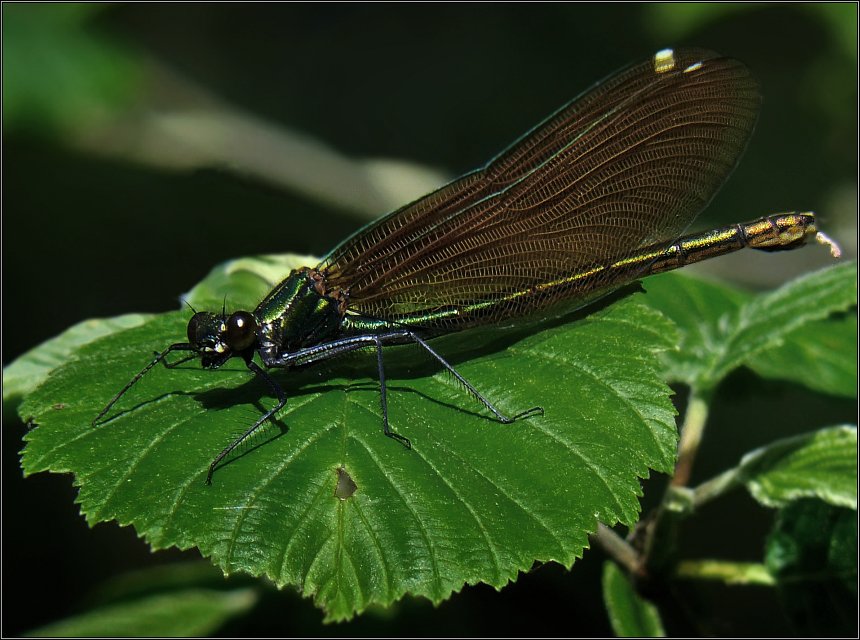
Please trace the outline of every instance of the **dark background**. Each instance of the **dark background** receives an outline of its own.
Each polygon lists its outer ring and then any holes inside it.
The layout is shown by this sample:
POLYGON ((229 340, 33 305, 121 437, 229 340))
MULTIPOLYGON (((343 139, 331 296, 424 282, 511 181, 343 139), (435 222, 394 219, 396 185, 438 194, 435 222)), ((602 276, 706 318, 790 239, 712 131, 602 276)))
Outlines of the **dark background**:
MULTIPOLYGON (((94 151, 93 138, 111 119, 133 123, 139 114, 188 99, 164 78, 167 71, 247 113, 318 139, 352 157, 392 157, 424 164, 454 175, 478 166, 567 100, 619 67, 643 59, 665 45, 707 47, 746 61, 761 82, 765 101, 755 135, 738 170, 696 225, 699 229, 785 210, 815 210, 851 256, 855 252, 857 183, 856 6, 548 5, 523 5, 140 4, 105 6, 63 18, 65 8, 4 4, 3 259, 3 364, 84 318, 175 309, 178 298, 220 261, 245 255, 286 252, 320 254, 364 222, 357 215, 220 165, 181 170, 94 151), (85 92, 90 86, 100 96, 93 110, 85 92)), ((17 460, 24 428, 4 404, 3 451, 3 635, 13 635, 83 609, 88 591, 126 570, 198 557, 195 552, 150 552, 130 529, 107 523, 88 530, 73 503, 75 492, 67 475, 22 479, 17 460)), ((321 627, 321 613, 292 592, 269 594, 253 615, 228 627, 235 634, 610 635, 598 583, 603 556, 593 549, 570 573, 555 565, 538 568, 500 592, 484 586, 468 587, 439 607, 407 599, 386 615, 372 613, 353 623, 321 627)), ((722 389, 694 483, 722 470, 745 451, 776 436, 815 427, 793 415, 785 400, 807 402, 822 425, 852 419, 857 404, 762 381, 742 372, 722 389), (759 421, 771 427, 751 435, 742 425, 754 405, 768 416, 759 421)), ((740 494, 709 508, 687 533, 689 555, 757 560, 772 516, 740 494)), ((780 634, 788 630, 771 592, 764 589, 707 587, 690 596, 711 634, 780 634)), ((810 249, 764 259, 729 257, 712 266, 724 277, 764 287, 828 262, 826 250, 810 249)), ((659 494, 659 480, 646 487, 645 506, 659 494)))

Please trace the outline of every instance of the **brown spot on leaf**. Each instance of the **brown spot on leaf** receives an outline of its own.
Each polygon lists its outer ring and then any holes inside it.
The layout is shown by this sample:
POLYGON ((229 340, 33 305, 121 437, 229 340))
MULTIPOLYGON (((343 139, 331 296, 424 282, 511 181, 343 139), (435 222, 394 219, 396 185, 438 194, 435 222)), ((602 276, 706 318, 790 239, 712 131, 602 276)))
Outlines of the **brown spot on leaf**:
POLYGON ((337 470, 337 475, 338 477, 335 492, 336 497, 341 500, 347 500, 354 494, 357 489, 357 486, 345 468, 341 466, 337 470))

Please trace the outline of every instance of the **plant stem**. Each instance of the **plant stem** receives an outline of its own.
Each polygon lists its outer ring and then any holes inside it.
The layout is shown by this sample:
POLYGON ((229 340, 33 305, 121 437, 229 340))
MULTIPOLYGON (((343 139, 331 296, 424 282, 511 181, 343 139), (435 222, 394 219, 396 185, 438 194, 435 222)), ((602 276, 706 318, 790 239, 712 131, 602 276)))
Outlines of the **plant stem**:
POLYGON ((696 388, 691 388, 690 396, 681 429, 678 457, 674 474, 662 499, 661 504, 648 526, 642 528, 640 532, 644 537, 643 543, 634 545, 642 550, 642 555, 639 559, 641 573, 665 574, 675 561, 674 552, 679 522, 691 512, 694 505, 692 491, 687 488, 696 454, 701 443, 709 409, 708 395, 697 392, 696 388))
POLYGON ((697 560, 693 561, 683 561, 678 564, 676 570, 676 577, 683 579, 714 580, 723 582, 727 584, 753 584, 771 586, 775 584, 775 579, 765 566, 759 563, 753 563, 731 562, 715 560, 697 560))
POLYGON ((681 431, 678 456, 674 477, 671 482, 671 486, 676 487, 686 486, 690 478, 695 457, 702 440, 705 425, 707 420, 709 408, 706 397, 699 394, 693 387, 690 397, 681 431))
POLYGON ((639 555, 630 544, 624 540, 610 528, 601 523, 598 523, 598 529, 591 537, 592 541, 600 546, 618 565, 622 567, 631 575, 636 574, 641 570, 641 563, 639 555))
POLYGON ((717 497, 725 493, 736 486, 738 481, 739 468, 736 467, 728 470, 702 483, 693 489, 693 507, 697 508, 717 497))

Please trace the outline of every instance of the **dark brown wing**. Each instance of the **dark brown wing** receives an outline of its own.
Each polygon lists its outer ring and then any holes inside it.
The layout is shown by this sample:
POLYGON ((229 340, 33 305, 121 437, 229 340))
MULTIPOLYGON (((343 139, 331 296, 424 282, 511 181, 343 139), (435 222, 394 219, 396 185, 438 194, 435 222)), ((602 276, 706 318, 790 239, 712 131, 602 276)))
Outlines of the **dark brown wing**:
MULTIPOLYGON (((501 302, 512 293, 557 280, 596 265, 617 261, 657 242, 672 243, 708 203, 738 161, 753 128, 761 99, 757 84, 743 63, 703 50, 666 50, 601 82, 544 121, 485 166, 372 223, 337 247, 319 266, 327 272, 328 287, 349 290, 349 308, 370 316, 393 320, 440 309, 499 299, 500 307, 482 321, 514 313, 501 302)), ((587 293, 568 289, 565 295, 587 297, 587 293)))

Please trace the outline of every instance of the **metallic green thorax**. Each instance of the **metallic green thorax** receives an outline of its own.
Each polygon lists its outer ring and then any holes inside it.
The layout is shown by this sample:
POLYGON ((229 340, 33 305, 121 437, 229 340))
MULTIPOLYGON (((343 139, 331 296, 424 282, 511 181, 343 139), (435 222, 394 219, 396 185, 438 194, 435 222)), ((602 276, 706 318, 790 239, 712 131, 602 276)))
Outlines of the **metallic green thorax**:
POLYGON ((344 299, 339 295, 327 295, 321 287, 322 281, 318 272, 306 268, 292 272, 289 277, 276 286, 257 307, 254 314, 258 322, 259 350, 263 358, 274 357, 285 351, 293 351, 333 339, 339 334, 344 309, 344 299))

